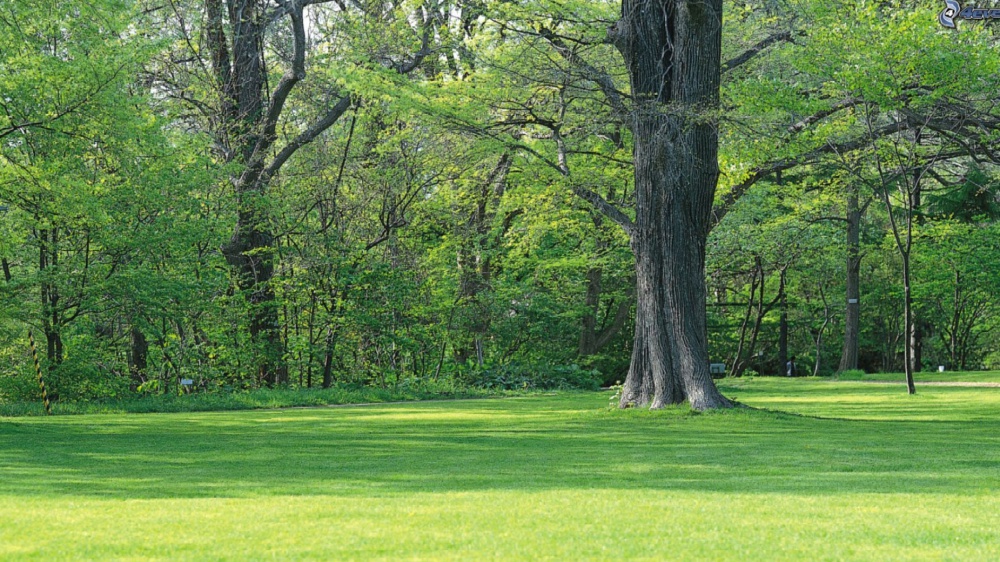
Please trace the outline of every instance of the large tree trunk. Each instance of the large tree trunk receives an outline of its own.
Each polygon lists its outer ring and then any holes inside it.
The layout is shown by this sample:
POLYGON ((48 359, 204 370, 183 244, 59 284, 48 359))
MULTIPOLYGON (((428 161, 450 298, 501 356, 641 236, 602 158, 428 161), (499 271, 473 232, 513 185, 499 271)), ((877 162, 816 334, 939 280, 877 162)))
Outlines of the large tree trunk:
POLYGON ((631 243, 636 256, 638 311, 634 359, 623 395, 642 395, 641 389, 650 387, 647 377, 652 378, 653 397, 648 403, 653 408, 680 401, 682 391, 695 410, 732 406, 718 391, 710 377, 707 343, 705 249, 718 173, 718 141, 717 118, 713 113, 718 108, 721 58, 722 0, 623 0, 621 21, 609 32, 625 59, 636 104, 629 123, 635 143, 636 216, 631 243))
POLYGON ((858 195, 856 188, 852 188, 847 200, 847 238, 846 305, 844 339, 842 354, 837 372, 858 369, 858 352, 860 308, 860 287, 859 280, 861 258, 860 249, 860 232, 861 212, 858 195))

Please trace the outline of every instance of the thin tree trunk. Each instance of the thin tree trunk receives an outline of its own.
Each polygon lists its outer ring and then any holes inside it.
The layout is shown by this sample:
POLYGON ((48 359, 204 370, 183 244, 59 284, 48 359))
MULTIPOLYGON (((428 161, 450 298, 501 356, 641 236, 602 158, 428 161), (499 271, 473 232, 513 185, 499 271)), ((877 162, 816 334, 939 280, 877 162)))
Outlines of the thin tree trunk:
POLYGON ((325 342, 324 364, 323 369, 322 384, 322 388, 326 389, 331 387, 333 382, 333 367, 334 337, 334 333, 331 327, 328 327, 325 342))
MULTIPOLYGON (((908 250, 902 254, 903 277, 904 287, 904 334, 910 334, 913 326, 912 307, 911 279, 910 274, 910 258, 908 250)), ((907 337, 907 344, 905 347, 904 370, 907 388, 909 394, 916 394, 913 375, 913 358, 912 350, 907 337)))
POLYGON ((782 269, 779 278, 779 307, 780 311, 779 318, 779 331, 778 354, 779 367, 782 374, 787 374, 787 364, 789 359, 788 350, 788 334, 789 330, 788 321, 788 313, 786 287, 786 278, 785 269, 782 269))
MULTIPOLYGON (((760 310, 763 304, 764 292, 762 266, 758 256, 755 260, 755 266, 752 273, 750 291, 744 315, 740 326, 737 347, 733 358, 732 359, 731 375, 735 377, 741 377, 746 367, 749 360, 744 360, 744 349, 746 346, 747 334, 750 323, 751 316, 756 308, 758 310, 757 318, 760 318, 760 310), (758 285, 758 274, 760 274, 761 284, 761 294, 759 302, 756 297, 758 285)), ((751 345, 748 354, 754 352, 751 345)))
POLYGON ((815 360, 813 372, 814 377, 819 376, 821 364, 822 345, 824 333, 831 319, 829 305, 822 286, 818 290, 824 306, 824 320, 817 333, 815 342, 816 346, 815 350, 815 360))
POLYGON ((753 360, 757 343, 764 318, 778 303, 781 297, 781 292, 768 302, 764 303, 766 281, 763 266, 758 256, 756 263, 756 272, 755 276, 758 280, 754 283, 759 289, 759 297, 755 299, 753 288, 751 291, 748 306, 740 332, 740 341, 736 355, 731 371, 731 376, 740 377, 750 365, 753 360), (744 347, 746 327, 749 321, 750 314, 755 309, 754 320, 750 330, 749 341, 744 347))
POLYGON ((953 312, 952 316, 949 341, 951 365, 952 369, 959 364, 959 335, 961 312, 963 304, 961 285, 961 275, 959 271, 955 271, 955 286, 953 296, 953 312))
POLYGON ((131 375, 133 391, 140 385, 144 383, 148 364, 148 342, 144 333, 133 325, 130 332, 130 375, 131 375))
POLYGON ((62 363, 64 356, 64 348, 61 336, 62 320, 59 308, 61 296, 58 286, 50 277, 52 274, 51 270, 59 265, 58 228, 38 229, 37 234, 39 242, 39 255, 38 270, 42 278, 40 285, 40 294, 42 309, 42 327, 46 342, 46 354, 48 361, 48 369, 52 370, 62 363))
MULTIPOLYGON (((578 355, 582 358, 588 357, 597 353, 607 345, 621 330, 628 320, 632 306, 631 293, 619 303, 614 315, 609 321, 606 316, 604 329, 598 330, 597 321, 597 314, 600 302, 602 273, 602 268, 594 267, 587 270, 588 287, 585 298, 587 309, 581 323, 581 332, 578 349, 578 355)), ((607 313, 610 314, 610 305, 607 313)))
POLYGON ((911 359, 911 370, 913 373, 922 371, 922 347, 924 336, 924 331, 923 322, 911 311, 914 316, 911 321, 911 328, 909 340, 909 344, 911 349, 910 355, 911 359))
MULTIPOLYGON (((910 309, 910 328, 908 332, 908 343, 910 350, 909 358, 910 364, 910 373, 919 372, 922 368, 922 347, 924 335, 924 322, 918 318, 913 310, 911 298, 910 309)), ((922 187, 920 179, 921 172, 914 170, 909 202, 909 214, 911 218, 908 222, 908 241, 910 237, 910 231, 914 222, 918 225, 923 224, 923 216, 919 212, 922 205, 922 187)), ((915 132, 915 144, 919 145, 922 131, 918 128, 915 132)))
POLYGON ((860 246, 860 226, 862 213, 860 208, 858 194, 856 188, 852 188, 848 196, 847 207, 847 255, 846 278, 846 301, 844 339, 842 353, 838 368, 838 372, 858 369, 858 363, 860 316, 860 265, 861 261, 860 246))
POLYGON ((581 322, 581 331, 578 348, 578 356, 583 357, 593 355, 596 351, 597 332, 596 334, 597 314, 599 308, 602 285, 602 269, 599 265, 588 269, 586 273, 587 285, 585 296, 585 312, 581 322))

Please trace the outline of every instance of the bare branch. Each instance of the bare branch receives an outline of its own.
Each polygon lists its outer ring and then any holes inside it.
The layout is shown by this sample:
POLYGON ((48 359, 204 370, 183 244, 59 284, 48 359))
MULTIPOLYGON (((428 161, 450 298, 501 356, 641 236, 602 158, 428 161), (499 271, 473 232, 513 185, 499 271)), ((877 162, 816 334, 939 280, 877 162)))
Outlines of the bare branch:
POLYGON ((312 141, 331 126, 347 111, 351 104, 351 95, 347 94, 341 97, 338 101, 325 115, 283 148, 264 171, 263 178, 272 178, 284 164, 298 149, 312 141))
POLYGON ((768 47, 776 43, 788 41, 792 41, 794 35, 803 35, 801 32, 794 34, 790 31, 783 31, 771 35, 757 43, 752 47, 738 56, 726 61, 721 68, 721 72, 725 73, 738 67, 746 63, 751 60, 768 47))
POLYGON ((319 4, 331 3, 335 2, 341 4, 336 0, 277 0, 278 6, 265 14, 264 19, 267 23, 265 24, 268 26, 285 16, 296 12, 301 14, 303 9, 307 6, 319 4))
POLYGON ((399 74, 406 75, 416 69, 431 52, 430 47, 430 42, 432 37, 434 18, 429 16, 425 16, 423 24, 423 30, 421 40, 421 47, 409 62, 403 63, 398 63, 394 68, 399 74))
POLYGON ((617 89, 611 76, 589 64, 573 50, 567 46, 563 40, 548 28, 542 27, 540 30, 541 36, 549 42, 560 56, 581 72, 584 78, 597 84, 615 112, 620 115, 626 114, 626 110, 622 99, 622 95, 617 89))
POLYGON ((266 149, 273 142, 277 122, 289 95, 296 84, 306 77, 305 63, 306 39, 303 18, 302 9, 300 6, 297 11, 293 11, 289 13, 292 23, 294 43, 292 64, 282 77, 274 92, 264 120, 264 132, 257 148, 258 153, 266 149))
POLYGON ((713 208, 712 226, 717 225, 731 209, 734 204, 758 181, 775 173, 799 166, 815 163, 823 156, 829 154, 843 154, 855 151, 868 145, 871 141, 909 128, 909 124, 905 122, 894 122, 872 131, 871 134, 840 143, 829 143, 803 155, 797 157, 782 159, 759 166, 753 169, 746 179, 735 185, 723 196, 722 201, 713 208))
POLYGON ((835 113, 844 109, 856 106, 865 102, 859 98, 849 98, 835 104, 828 108, 811 115, 788 127, 787 132, 791 134, 799 133, 807 127, 835 113))
POLYGON ((629 317, 634 299, 633 291, 630 291, 629 298, 624 299, 620 302, 615 315, 610 325, 599 334, 594 344, 594 348, 599 350, 606 346, 620 331, 629 317))
POLYGON ((578 186, 571 185, 571 189, 575 195, 583 199, 592 205, 600 212, 623 228, 623 229, 630 237, 634 229, 634 222, 623 212, 618 208, 610 203, 594 191, 578 186))

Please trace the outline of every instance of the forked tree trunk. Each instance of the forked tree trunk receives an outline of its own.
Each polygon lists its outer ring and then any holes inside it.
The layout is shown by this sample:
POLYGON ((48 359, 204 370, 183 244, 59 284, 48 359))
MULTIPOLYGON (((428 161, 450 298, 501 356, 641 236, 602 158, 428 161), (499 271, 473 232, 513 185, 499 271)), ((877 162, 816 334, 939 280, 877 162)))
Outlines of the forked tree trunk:
MULTIPOLYGON (((628 297, 619 302, 613 317, 606 317, 604 326, 598 327, 598 317, 603 287, 603 267, 599 265, 594 265, 586 271, 587 287, 585 294, 585 313, 581 321, 581 332, 578 345, 578 357, 584 358, 594 355, 606 346, 621 330, 629 319, 632 306, 631 291, 628 297)), ((599 254, 608 246, 598 231, 596 249, 599 254)), ((602 215, 595 213, 593 217, 595 228, 599 231, 603 223, 602 215)))
POLYGON ((632 365, 623 390, 622 406, 648 404, 654 408, 688 399, 695 410, 732 406, 717 390, 709 373, 706 313, 705 250, 718 174, 718 139, 717 120, 721 59, 722 0, 623 0, 621 20, 608 33, 625 58, 636 105, 629 122, 635 144, 636 217, 631 241, 637 264, 637 323, 632 365))

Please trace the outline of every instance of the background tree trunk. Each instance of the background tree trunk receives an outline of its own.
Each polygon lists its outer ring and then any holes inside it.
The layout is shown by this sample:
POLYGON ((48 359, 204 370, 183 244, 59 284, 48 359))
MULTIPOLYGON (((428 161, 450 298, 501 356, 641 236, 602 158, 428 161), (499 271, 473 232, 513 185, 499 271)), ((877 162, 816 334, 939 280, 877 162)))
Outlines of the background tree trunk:
POLYGON ((786 274, 783 268, 780 273, 779 282, 779 310, 780 308, 779 320, 778 362, 779 362, 780 375, 787 375, 787 364, 789 360, 788 347, 788 331, 787 296, 785 284, 786 274))
MULTIPOLYGON (((614 317, 605 317, 604 326, 598 327, 598 317, 603 287, 603 267, 599 265, 594 265, 586 271, 587 287, 585 294, 585 303, 586 311, 581 321, 581 332, 578 347, 578 356, 583 358, 596 354, 610 342, 621 330, 630 316, 632 305, 631 298, 626 298, 619 302, 614 317)), ((596 232, 596 250, 599 255, 607 248, 608 244, 599 231, 603 224, 603 216, 595 211, 592 216, 596 232)), ((610 316, 610 309, 606 312, 610 316)))
POLYGON ((148 364, 148 341, 144 333, 137 326, 132 326, 130 332, 130 347, 129 360, 130 374, 132 381, 131 385, 134 391, 140 385, 144 383, 148 364))
POLYGON ((861 261, 860 246, 860 225, 862 213, 860 208, 857 187, 852 187, 847 199, 847 247, 846 282, 846 304, 844 338, 842 353, 837 372, 858 369, 858 364, 859 321, 860 317, 860 265, 861 261))

